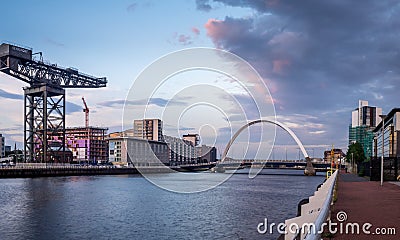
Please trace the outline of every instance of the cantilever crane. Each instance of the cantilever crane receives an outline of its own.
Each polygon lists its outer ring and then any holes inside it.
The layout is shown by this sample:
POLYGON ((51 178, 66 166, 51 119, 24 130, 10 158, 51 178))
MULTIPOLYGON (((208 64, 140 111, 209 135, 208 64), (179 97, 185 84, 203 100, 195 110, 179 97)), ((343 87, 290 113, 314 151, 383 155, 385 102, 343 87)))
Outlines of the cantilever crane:
POLYGON ((83 96, 82 99, 82 100, 85 107, 83 110, 84 113, 85 111, 85 127, 88 128, 89 126, 89 109, 83 96))
POLYGON ((29 86, 24 87, 24 156, 26 162, 38 162, 65 161, 65 145, 66 141, 65 134, 65 123, 66 108, 65 88, 97 88, 106 87, 107 81, 105 77, 95 77, 80 72, 74 68, 64 68, 51 63, 44 62, 42 58, 38 61, 31 57, 37 53, 32 53, 32 49, 4 43, 0 45, 0 71, 19 80, 26 82, 29 86), (64 152, 60 158, 56 153, 60 151, 64 152))

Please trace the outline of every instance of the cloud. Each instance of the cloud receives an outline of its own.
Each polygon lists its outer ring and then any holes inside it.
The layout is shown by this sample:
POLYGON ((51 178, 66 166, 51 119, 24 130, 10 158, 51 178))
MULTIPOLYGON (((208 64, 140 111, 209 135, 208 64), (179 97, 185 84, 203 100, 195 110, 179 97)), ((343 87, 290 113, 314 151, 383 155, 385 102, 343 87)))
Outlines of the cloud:
POLYGON ((169 40, 169 42, 175 45, 176 44, 185 46, 190 45, 193 43, 192 36, 191 36, 188 34, 179 34, 175 32, 173 35, 172 40, 169 40))
MULTIPOLYGON (((256 9, 259 13, 252 17, 240 18, 227 17, 223 20, 209 19, 205 25, 208 35, 217 47, 229 50, 250 61, 260 72, 266 78, 271 79, 281 90, 276 98, 283 104, 286 110, 290 107, 297 108, 297 104, 306 102, 315 104, 318 96, 325 96, 325 101, 335 101, 324 93, 337 86, 351 88, 387 75, 388 71, 392 69, 400 57, 395 54, 399 49, 396 43, 395 33, 386 34, 390 27, 399 21, 392 16, 389 21, 382 21, 389 15, 397 15, 398 11, 391 10, 393 3, 377 3, 369 0, 366 7, 359 8, 349 3, 298 2, 294 3, 288 3, 278 2, 272 5, 264 4, 259 1, 217 1, 231 6, 250 7, 256 9), (300 100, 293 103, 287 100, 295 97, 300 100), (315 89, 320 89, 319 94, 315 94, 315 89), (347 9, 358 9, 352 12, 347 9), (387 11, 373 11, 378 9, 387 11), (296 95, 291 94, 297 90, 296 95), (374 21, 370 19, 376 17, 374 21)), ((376 97, 380 94, 367 93, 371 97, 376 97)), ((395 71, 397 80, 399 78, 398 71, 395 71)), ((381 84, 379 91, 383 90, 381 84)), ((322 108, 322 104, 316 106, 322 108)))
POLYGON ((17 100, 23 100, 23 95, 19 94, 11 93, 6 91, 2 89, 0 89, 0 97, 5 98, 17 100))
POLYGON ((177 105, 181 105, 185 103, 180 100, 172 100, 161 98, 150 98, 150 99, 130 100, 119 99, 117 100, 111 100, 98 103, 99 106, 108 107, 121 107, 126 104, 127 105, 137 106, 148 105, 154 105, 160 107, 164 107, 170 104, 177 105))
POLYGON ((210 19, 205 23, 205 27, 207 32, 207 34, 218 48, 224 48, 230 50, 234 50, 229 48, 235 45, 240 42, 244 40, 249 41, 248 44, 250 44, 256 39, 251 39, 256 35, 252 36, 251 32, 253 21, 250 19, 237 19, 229 17, 226 17, 225 20, 210 19))
POLYGON ((204 11, 207 12, 211 10, 212 9, 211 5, 210 5, 208 0, 196 0, 196 5, 198 10, 204 11))
POLYGON ((137 7, 137 3, 133 3, 129 5, 128 5, 126 9, 128 12, 134 12, 135 11, 137 7))
MULTIPOLYGON (((274 85, 273 97, 277 109, 292 117, 296 114, 308 114, 317 116, 325 129, 316 128, 303 132, 301 138, 307 141, 318 140, 317 135, 329 136, 332 141, 338 141, 340 145, 346 146, 347 130, 351 112, 342 110, 356 108, 358 99, 373 100, 387 111, 400 100, 395 89, 400 89, 400 46, 398 42, 400 22, 400 3, 395 1, 363 1, 362 6, 358 2, 340 1, 247 1, 216 0, 214 1, 202 1, 198 4, 211 6, 211 2, 217 2, 232 7, 255 9, 254 14, 243 17, 226 17, 222 19, 210 18, 204 25, 207 35, 213 42, 215 46, 233 52, 251 63, 269 85, 274 85), (325 134, 315 134, 325 130, 325 134), (326 113, 322 119, 321 113, 326 113)), ((302 127, 304 123, 287 121, 295 127, 302 127)))
POLYGON ((170 40, 167 41, 174 44, 184 45, 182 46, 184 46, 193 44, 194 40, 196 40, 200 34, 200 30, 196 27, 192 27, 190 30, 190 33, 185 34, 174 32, 176 33, 173 33, 172 41, 170 40))
MULTIPOLYGON (((23 100, 24 98, 25 97, 21 94, 19 94, 11 93, 2 89, 0 89, 0 97, 8 99, 17 100, 23 100)), ((67 101, 66 104, 66 113, 69 114, 74 112, 78 112, 82 111, 82 107, 76 104, 67 101)), ((22 108, 21 111, 23 110, 22 108)))
POLYGON ((46 37, 45 42, 57 47, 65 47, 65 44, 55 40, 51 38, 47 38, 46 37))
POLYGON ((137 1, 130 4, 126 7, 126 11, 132 13, 139 11, 139 8, 149 8, 153 7, 154 3, 151 1, 137 1))
POLYGON ((184 131, 193 131, 197 129, 193 127, 192 127, 180 127, 179 130, 184 131))
POLYGON ((66 113, 69 114, 76 112, 82 112, 82 108, 83 110, 82 106, 78 105, 74 103, 70 102, 67 101, 66 104, 66 113))
POLYGON ((322 134, 326 132, 327 131, 322 130, 318 130, 320 131, 313 131, 308 133, 313 134, 318 134, 316 135, 321 134, 322 134))
POLYGON ((191 38, 190 36, 182 34, 181 34, 177 36, 177 39, 180 44, 184 45, 188 45, 192 43, 191 38))
POLYGON ((193 33, 197 36, 200 34, 200 30, 198 28, 194 27, 191 28, 193 29, 191 29, 193 33))
POLYGON ((22 130, 23 129, 23 125, 15 125, 14 127, 2 128, 0 128, 0 132, 2 133, 4 132, 8 133, 22 130))

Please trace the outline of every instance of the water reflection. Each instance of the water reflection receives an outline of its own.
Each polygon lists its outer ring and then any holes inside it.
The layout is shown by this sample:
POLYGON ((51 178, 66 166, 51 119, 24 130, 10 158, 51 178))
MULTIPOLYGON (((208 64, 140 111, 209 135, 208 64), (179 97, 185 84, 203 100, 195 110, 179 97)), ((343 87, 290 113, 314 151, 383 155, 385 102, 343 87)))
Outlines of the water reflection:
MULTIPOLYGON (((253 179, 249 179, 246 174, 237 174, 221 185, 214 189, 204 192, 189 194, 180 194, 160 189, 137 175, 113 176, 94 176, 24 179, 0 179, 0 210, 3 214, 0 218, 0 239, 189 239, 236 239, 240 237, 246 239, 276 239, 277 235, 269 236, 257 234, 256 226, 266 217, 271 221, 280 222, 287 218, 295 216, 298 201, 311 195, 319 183, 323 182, 323 177, 313 177, 278 175, 260 175, 253 179)), ((182 183, 180 179, 165 174, 158 177, 166 184, 187 184, 200 184, 215 181, 214 175, 204 173, 196 175, 195 180, 182 183)))

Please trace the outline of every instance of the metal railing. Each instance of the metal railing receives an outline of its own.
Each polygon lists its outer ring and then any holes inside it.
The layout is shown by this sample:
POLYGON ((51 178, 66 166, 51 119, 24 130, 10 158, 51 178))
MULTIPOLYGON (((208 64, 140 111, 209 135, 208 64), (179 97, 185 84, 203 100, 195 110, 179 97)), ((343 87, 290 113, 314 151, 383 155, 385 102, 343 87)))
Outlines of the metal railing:
POLYGON ((301 206, 301 216, 285 220, 286 231, 285 240, 304 239, 309 240, 313 240, 320 239, 321 229, 326 220, 327 220, 330 213, 330 206, 332 202, 334 189, 338 173, 337 169, 321 186, 309 199, 309 203, 305 204, 301 206))

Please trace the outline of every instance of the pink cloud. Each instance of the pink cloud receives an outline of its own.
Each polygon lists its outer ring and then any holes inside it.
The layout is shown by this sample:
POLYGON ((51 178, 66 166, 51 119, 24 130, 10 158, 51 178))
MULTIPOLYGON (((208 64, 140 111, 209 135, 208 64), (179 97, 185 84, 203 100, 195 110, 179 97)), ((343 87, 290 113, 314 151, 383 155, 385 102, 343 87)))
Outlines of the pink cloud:
POLYGON ((200 34, 200 30, 198 28, 194 27, 191 28, 193 29, 191 29, 193 33, 197 36, 200 34))
POLYGON ((225 35, 226 27, 224 27, 224 25, 223 21, 215 19, 209 19, 204 26, 205 26, 207 33, 207 34, 213 41, 217 46, 219 45, 218 42, 219 40, 223 39, 225 35))
POLYGON ((189 45, 193 43, 193 39, 197 37, 200 33, 200 31, 198 28, 194 27, 192 27, 191 30, 192 33, 186 34, 178 34, 176 31, 173 35, 173 39, 174 38, 173 42, 176 42, 183 45, 189 45))
POLYGON ((192 43, 191 38, 192 37, 182 34, 181 33, 178 37, 178 42, 184 45, 187 45, 192 43))
POLYGON ((217 47, 222 48, 226 45, 230 45, 239 42, 244 41, 246 36, 250 35, 253 27, 253 23, 251 19, 238 19, 227 17, 224 19, 226 20, 208 19, 204 26, 206 30, 207 34, 212 40, 217 47))
POLYGON ((289 65, 290 67, 290 62, 289 60, 279 59, 277 60, 273 60, 273 72, 276 73, 280 74, 284 73, 285 67, 286 69, 289 65))
POLYGON ((219 20, 211 18, 212 19, 208 19, 208 20, 204 26, 206 28, 207 32, 207 36, 209 36, 217 47, 222 48, 222 46, 221 41, 226 38, 227 33, 228 35, 229 30, 224 21, 219 20))

